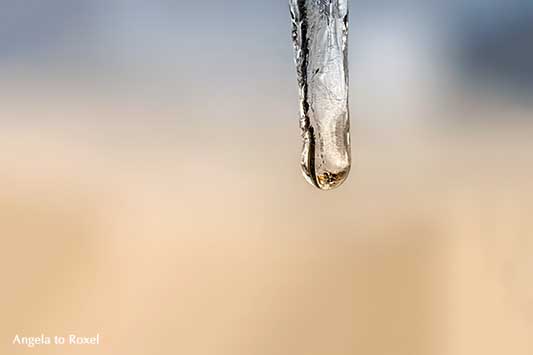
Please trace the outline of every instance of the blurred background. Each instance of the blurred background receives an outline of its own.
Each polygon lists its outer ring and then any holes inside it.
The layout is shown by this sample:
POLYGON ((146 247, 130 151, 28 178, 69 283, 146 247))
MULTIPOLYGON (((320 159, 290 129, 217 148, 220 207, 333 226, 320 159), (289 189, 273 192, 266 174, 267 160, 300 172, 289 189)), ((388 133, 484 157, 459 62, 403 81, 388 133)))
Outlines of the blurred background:
POLYGON ((180 1, 158 0, 0 0, 0 310, 0 353, 17 354, 260 354, 530 355, 533 348, 533 5, 528 0, 397 1, 351 1, 351 95, 354 165, 349 181, 338 190, 326 193, 314 190, 301 176, 296 76, 293 61, 287 0, 180 1), (73 333, 85 336, 101 333, 100 346, 45 346, 32 349, 11 345, 15 335, 38 336, 42 333, 51 336, 73 333))

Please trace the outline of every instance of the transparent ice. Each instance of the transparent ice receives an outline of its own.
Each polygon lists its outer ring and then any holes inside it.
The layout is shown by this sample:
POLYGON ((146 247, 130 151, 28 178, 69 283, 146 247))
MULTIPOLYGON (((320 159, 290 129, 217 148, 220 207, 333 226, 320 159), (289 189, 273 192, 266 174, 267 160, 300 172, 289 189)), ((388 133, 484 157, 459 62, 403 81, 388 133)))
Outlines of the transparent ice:
POLYGON ((300 123, 303 141, 302 158, 301 162, 303 174, 310 183, 323 190, 331 190, 341 185, 347 178, 351 165, 350 130, 348 98, 349 87, 348 78, 347 44, 348 40, 348 0, 289 0, 293 29, 293 37, 297 70, 300 100, 300 123))

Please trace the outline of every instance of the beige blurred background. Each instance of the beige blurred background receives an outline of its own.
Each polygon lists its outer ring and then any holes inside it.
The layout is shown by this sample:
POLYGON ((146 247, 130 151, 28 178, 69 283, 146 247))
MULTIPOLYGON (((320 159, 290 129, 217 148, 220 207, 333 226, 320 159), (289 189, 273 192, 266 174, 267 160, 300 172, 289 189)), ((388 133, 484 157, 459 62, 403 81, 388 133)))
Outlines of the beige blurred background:
POLYGON ((299 141, 296 88, 286 1, 179 2, 163 1, 4 1, 0 2, 0 273, 0 354, 162 354, 219 355, 281 354, 530 355, 533 351, 533 127, 533 53, 528 41, 532 35, 533 7, 526 2, 468 1, 440 5, 394 2, 373 5, 352 0, 351 64, 354 167, 349 181, 338 191, 323 193, 306 184, 299 171, 299 141), (14 336, 102 335, 100 346, 37 346, 33 349, 12 344, 14 336))

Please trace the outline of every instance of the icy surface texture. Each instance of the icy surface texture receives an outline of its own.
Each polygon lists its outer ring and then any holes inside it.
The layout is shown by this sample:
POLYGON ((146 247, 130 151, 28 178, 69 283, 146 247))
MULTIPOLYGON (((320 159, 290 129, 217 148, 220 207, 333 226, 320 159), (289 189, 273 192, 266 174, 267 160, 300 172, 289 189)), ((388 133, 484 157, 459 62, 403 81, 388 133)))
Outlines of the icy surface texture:
POLYGON ((303 141, 302 160, 302 170, 307 180, 316 187, 325 190, 333 189, 341 185, 347 177, 351 166, 349 111, 348 104, 348 94, 349 90, 347 53, 348 27, 348 0, 289 0, 293 27, 293 37, 300 95, 300 123, 303 141))

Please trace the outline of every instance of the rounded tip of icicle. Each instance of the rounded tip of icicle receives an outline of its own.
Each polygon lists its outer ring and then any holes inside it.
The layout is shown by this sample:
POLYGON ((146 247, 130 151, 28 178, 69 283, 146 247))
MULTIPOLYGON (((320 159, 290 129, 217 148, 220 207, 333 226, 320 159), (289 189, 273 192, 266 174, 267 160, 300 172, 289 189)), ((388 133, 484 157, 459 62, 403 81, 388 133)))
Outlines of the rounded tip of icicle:
POLYGON ((319 175, 318 174, 314 180, 304 172, 304 176, 305 176, 308 182, 317 188, 323 191, 328 191, 336 189, 342 185, 347 179, 349 174, 350 168, 335 173, 331 172, 325 172, 319 175))

